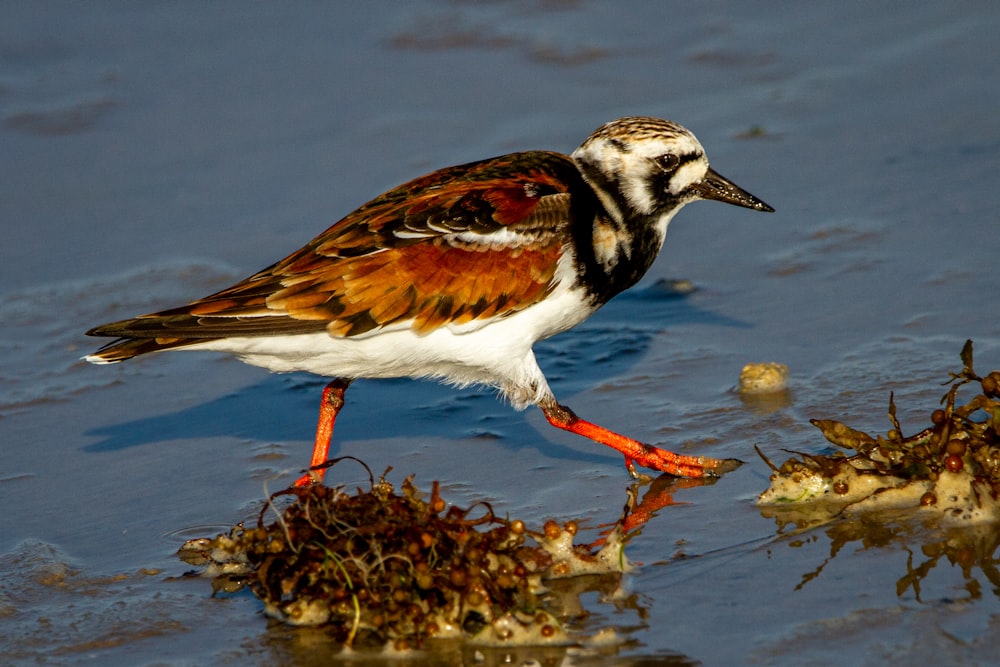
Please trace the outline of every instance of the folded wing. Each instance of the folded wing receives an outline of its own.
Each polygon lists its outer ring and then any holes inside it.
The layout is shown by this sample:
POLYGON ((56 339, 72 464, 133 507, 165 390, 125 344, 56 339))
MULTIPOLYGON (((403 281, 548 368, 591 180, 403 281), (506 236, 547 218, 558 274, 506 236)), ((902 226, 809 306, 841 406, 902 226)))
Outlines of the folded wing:
POLYGON ((556 266, 569 241, 570 193, 581 178, 569 158, 556 153, 527 151, 433 172, 385 193, 338 222, 295 253, 235 285, 187 305, 97 327, 87 334, 122 337, 93 355, 98 361, 118 361, 138 354, 226 337, 289 335, 325 331, 334 336, 358 336, 389 326, 410 326, 420 334, 446 324, 462 324, 510 315, 540 301, 553 287, 556 266))

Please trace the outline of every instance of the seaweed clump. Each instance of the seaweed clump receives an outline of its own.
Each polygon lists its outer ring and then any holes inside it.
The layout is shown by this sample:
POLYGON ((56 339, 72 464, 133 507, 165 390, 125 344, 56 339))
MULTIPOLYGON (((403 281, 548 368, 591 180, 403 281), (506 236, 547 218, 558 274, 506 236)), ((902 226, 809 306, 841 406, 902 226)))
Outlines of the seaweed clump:
POLYGON ((854 454, 813 455, 800 453, 777 467, 758 450, 773 471, 769 488, 758 497, 758 504, 820 503, 831 517, 845 510, 858 511, 873 509, 919 507, 935 511, 949 519, 962 522, 995 521, 1000 515, 1000 370, 981 377, 974 371, 972 341, 966 341, 961 354, 963 369, 958 373, 951 373, 941 405, 930 414, 931 425, 912 435, 905 437, 896 416, 896 406, 890 393, 888 413, 892 428, 884 435, 873 436, 836 420, 810 419, 831 443, 854 454), (958 391, 967 385, 978 386, 980 391, 963 405, 957 402, 958 391))
POLYGON ((617 525, 603 541, 601 550, 573 544, 577 524, 548 521, 540 532, 528 530, 523 521, 497 516, 489 504, 483 501, 466 508, 446 505, 435 481, 429 499, 424 498, 409 476, 403 482, 399 494, 384 476, 376 482, 369 471, 371 484, 368 490, 316 485, 273 493, 253 528, 238 527, 213 539, 190 540, 179 555, 189 563, 205 565, 223 582, 246 583, 263 602, 268 615, 293 625, 323 625, 344 645, 402 650, 421 647, 427 639, 459 638, 486 645, 537 645, 570 643, 558 618, 547 609, 543 579, 600 573, 621 573, 629 567, 622 550, 621 530, 617 525), (264 513, 284 496, 291 499, 272 524, 264 525, 264 513))

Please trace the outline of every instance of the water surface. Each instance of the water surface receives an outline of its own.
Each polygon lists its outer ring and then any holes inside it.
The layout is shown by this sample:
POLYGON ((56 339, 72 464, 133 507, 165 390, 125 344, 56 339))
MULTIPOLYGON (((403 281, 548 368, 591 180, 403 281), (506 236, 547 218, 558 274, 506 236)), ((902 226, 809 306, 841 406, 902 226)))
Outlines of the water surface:
MULTIPOLYGON (((788 531, 752 505, 770 473, 751 448, 819 452, 827 447, 807 419, 821 416, 884 432, 890 390, 905 430, 923 429, 965 339, 974 338, 981 373, 1000 366, 1000 325, 996 316, 1000 140, 999 10, 987 3, 911 3, 905 12, 855 3, 788 9, 783 3, 719 4, 429 1, 353 8, 255 5, 7 4, 0 11, 0 215, 5 235, 0 251, 0 649, 16 663, 299 664, 326 661, 332 648, 319 632, 290 630, 267 621, 250 595, 215 596, 173 556, 180 542, 254 515, 264 494, 292 480, 307 460, 322 380, 305 375, 275 376, 214 354, 171 354, 100 369, 77 360, 96 346, 81 334, 90 326, 200 297, 275 261, 378 192, 431 169, 519 149, 571 150, 600 123, 622 115, 651 114, 682 122, 700 137, 715 168, 777 208, 769 217, 707 202, 687 207, 674 222, 664 252, 645 280, 581 326, 540 346, 539 359, 560 399, 594 421, 675 450, 744 459, 748 464, 714 484, 681 489, 632 543, 631 557, 645 565, 627 580, 633 602, 618 607, 590 596, 584 629, 617 626, 628 639, 621 660, 716 664, 906 664, 932 656, 945 663, 989 661, 997 652, 998 587, 984 574, 995 555, 994 530, 945 535, 903 522, 788 531), (745 402, 731 390, 744 363, 776 360, 791 367, 791 392, 773 403, 745 402), (661 290, 661 280, 690 279, 697 289, 682 299, 661 290)), ((396 380, 356 384, 337 428, 335 452, 442 484, 447 499, 463 505, 485 497, 499 510, 538 524, 550 517, 594 526, 617 517, 628 482, 615 453, 547 426, 539 412, 516 413, 486 393, 396 380)))

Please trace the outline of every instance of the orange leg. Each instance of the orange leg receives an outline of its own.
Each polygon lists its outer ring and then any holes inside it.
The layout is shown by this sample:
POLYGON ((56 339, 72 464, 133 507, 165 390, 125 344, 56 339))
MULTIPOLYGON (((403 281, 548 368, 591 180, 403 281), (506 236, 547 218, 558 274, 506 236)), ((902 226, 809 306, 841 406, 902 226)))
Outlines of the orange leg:
POLYGON ((718 459, 706 457, 681 455, 657 448, 619 434, 578 417, 568 408, 559 404, 554 400, 538 403, 549 423, 556 427, 585 437, 618 450, 624 455, 626 468, 632 477, 638 477, 635 468, 636 463, 644 467, 682 477, 716 477, 737 467, 743 463, 736 459, 718 459))
POLYGON ((319 418, 312 457, 309 472, 295 482, 294 486, 299 487, 322 483, 326 470, 325 468, 313 469, 327 461, 334 427, 337 415, 344 404, 344 395, 352 380, 336 378, 323 389, 319 414, 319 418))

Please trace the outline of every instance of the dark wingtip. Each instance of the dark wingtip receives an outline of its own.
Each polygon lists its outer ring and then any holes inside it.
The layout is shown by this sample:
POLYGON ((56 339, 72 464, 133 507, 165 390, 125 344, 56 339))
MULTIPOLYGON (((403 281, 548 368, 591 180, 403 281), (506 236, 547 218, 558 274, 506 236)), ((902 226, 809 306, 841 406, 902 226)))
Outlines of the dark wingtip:
POLYGON ((102 364, 115 363, 145 354, 183 347, 200 342, 205 342, 205 339, 197 340, 182 338, 167 339, 161 338, 122 338, 110 342, 93 353, 85 356, 85 360, 91 363, 102 364))

